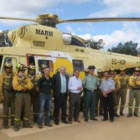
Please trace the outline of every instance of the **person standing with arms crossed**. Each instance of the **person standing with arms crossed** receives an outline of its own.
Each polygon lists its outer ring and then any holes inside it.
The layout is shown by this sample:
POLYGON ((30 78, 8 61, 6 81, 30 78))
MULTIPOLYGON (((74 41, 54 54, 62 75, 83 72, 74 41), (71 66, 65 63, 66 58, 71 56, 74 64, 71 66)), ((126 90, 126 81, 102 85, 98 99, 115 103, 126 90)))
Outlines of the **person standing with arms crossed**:
POLYGON ((20 127, 20 121, 22 110, 22 109, 24 110, 23 127, 29 128, 33 128, 32 127, 29 122, 30 115, 31 111, 31 98, 29 92, 33 87, 33 85, 29 78, 26 76, 25 71, 28 68, 23 64, 18 63, 16 69, 17 67, 17 72, 14 76, 13 81, 12 80, 13 87, 16 93, 15 98, 15 123, 14 125, 15 131, 19 131, 20 127))

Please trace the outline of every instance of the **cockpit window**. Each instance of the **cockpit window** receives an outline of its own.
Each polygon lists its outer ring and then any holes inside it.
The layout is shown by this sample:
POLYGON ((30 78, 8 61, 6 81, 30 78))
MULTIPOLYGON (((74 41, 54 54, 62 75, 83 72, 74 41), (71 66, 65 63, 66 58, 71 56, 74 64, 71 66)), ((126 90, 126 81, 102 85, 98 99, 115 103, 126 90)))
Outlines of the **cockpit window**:
POLYGON ((72 38, 71 45, 75 45, 83 47, 85 47, 85 45, 77 39, 73 37, 72 38))

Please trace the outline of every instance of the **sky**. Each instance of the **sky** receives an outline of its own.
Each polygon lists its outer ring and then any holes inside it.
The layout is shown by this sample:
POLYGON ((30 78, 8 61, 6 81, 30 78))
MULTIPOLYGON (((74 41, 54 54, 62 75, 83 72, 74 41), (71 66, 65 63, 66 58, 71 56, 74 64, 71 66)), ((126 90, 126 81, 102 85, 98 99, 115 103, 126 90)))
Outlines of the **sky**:
MULTIPOLYGON (((58 15, 60 19, 68 19, 83 18, 110 17, 140 17, 140 1, 138 0, 25 0, 21 2, 20 0, 3 0, 5 1, 1 1, 0 10, 0 15, 1 17, 5 16, 10 17, 29 18, 33 19, 39 15, 40 14, 49 13, 53 13, 58 15)), ((61 30, 63 32, 74 34, 79 36, 85 39, 91 39, 96 40, 103 39, 103 40, 105 44, 104 49, 108 49, 109 48, 114 47, 120 42, 124 43, 128 41, 132 41, 139 44, 138 48, 139 46, 140 48, 140 22, 85 22, 81 23, 77 22, 79 23, 65 23, 57 25, 57 28, 61 30)), ((0 20, 0 31, 5 30, 12 30, 17 28, 20 26, 28 24, 33 24, 32 22, 16 21, 0 20)))

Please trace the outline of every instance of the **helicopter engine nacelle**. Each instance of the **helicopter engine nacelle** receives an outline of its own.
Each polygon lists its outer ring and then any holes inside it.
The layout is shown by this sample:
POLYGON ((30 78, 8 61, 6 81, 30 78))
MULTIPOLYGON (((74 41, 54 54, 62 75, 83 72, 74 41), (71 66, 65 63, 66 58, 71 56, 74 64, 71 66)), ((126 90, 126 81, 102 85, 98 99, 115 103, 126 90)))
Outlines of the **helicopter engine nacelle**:
POLYGON ((11 42, 14 43, 16 36, 16 31, 9 31, 8 33, 8 37, 11 42))
POLYGON ((72 35, 70 34, 63 33, 63 41, 65 45, 70 45, 72 41, 72 35))

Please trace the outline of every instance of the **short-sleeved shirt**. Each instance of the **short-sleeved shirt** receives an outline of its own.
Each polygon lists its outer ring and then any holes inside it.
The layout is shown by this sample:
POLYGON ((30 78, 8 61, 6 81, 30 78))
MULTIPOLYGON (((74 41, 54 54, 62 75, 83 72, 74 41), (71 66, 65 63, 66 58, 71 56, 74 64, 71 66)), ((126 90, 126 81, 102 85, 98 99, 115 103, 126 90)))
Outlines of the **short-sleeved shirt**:
POLYGON ((115 82, 111 79, 106 79, 108 80, 105 79, 101 82, 100 89, 106 92, 107 91, 111 89, 115 89, 115 82))
POLYGON ((89 73, 89 76, 88 74, 82 82, 84 86, 85 84, 85 88, 88 90, 96 90, 99 85, 99 81, 97 77, 95 76, 91 76, 89 73))
POLYGON ((39 88, 40 93, 49 94, 51 94, 52 84, 52 78, 47 79, 45 76, 42 76, 39 80, 37 85, 39 88))

